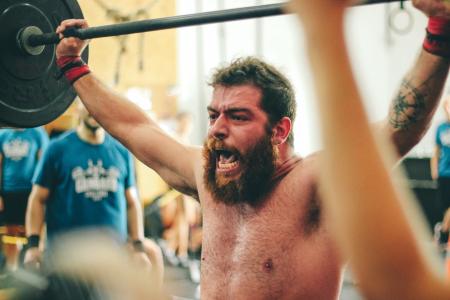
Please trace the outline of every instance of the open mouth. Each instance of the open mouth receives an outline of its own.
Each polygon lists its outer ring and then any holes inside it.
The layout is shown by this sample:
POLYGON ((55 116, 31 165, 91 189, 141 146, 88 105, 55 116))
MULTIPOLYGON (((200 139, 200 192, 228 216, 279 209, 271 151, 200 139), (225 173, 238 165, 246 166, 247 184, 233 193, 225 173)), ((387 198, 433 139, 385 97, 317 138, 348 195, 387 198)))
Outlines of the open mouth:
POLYGON ((222 150, 216 150, 216 171, 219 173, 223 173, 228 174, 233 173, 239 169, 239 163, 238 156, 234 153, 230 151, 221 149, 222 150))

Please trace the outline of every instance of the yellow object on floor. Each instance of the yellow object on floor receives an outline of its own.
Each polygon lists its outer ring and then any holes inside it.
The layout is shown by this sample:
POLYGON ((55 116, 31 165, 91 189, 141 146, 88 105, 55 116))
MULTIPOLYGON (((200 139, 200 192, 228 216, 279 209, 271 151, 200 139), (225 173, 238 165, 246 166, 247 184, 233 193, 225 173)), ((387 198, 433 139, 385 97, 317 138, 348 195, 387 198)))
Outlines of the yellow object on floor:
POLYGON ((2 242, 5 244, 27 244, 27 238, 23 237, 19 237, 13 236, 3 235, 2 238, 2 242))

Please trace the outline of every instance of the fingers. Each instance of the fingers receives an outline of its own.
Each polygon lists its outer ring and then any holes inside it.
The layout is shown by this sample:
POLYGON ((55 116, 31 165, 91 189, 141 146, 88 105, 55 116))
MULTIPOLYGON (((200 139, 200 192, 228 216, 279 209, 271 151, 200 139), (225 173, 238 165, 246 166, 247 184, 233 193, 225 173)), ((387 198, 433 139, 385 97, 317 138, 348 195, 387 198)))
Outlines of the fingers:
POLYGON ((56 32, 62 40, 62 38, 64 38, 63 32, 67 29, 70 28, 75 27, 84 29, 89 27, 87 21, 83 19, 69 19, 62 21, 60 25, 57 27, 56 32))
POLYGON ((64 37, 64 31, 70 28, 79 28, 84 29, 89 27, 87 21, 82 19, 68 19, 61 22, 61 24, 57 27, 56 32, 59 35, 60 41, 56 49, 56 57, 58 58, 66 56, 80 56, 82 52, 88 43, 88 40, 82 40, 78 38, 74 37, 64 37))
POLYGON ((428 16, 431 17, 439 17, 450 18, 450 1, 446 0, 413 0, 412 2, 415 7, 420 10, 428 16))
POLYGON ((27 251, 27 252, 24 259, 24 266, 26 269, 33 270, 39 270, 40 268, 40 255, 33 253, 33 254, 27 251))

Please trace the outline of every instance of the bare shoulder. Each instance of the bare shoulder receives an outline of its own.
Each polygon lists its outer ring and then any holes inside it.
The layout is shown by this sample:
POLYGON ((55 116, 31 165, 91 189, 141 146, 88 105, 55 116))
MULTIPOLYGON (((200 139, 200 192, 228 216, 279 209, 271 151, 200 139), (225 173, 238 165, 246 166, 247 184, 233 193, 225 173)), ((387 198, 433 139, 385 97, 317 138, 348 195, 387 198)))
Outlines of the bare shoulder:
POLYGON ((303 157, 299 163, 296 166, 293 171, 296 176, 311 178, 311 180, 316 180, 317 178, 319 168, 320 152, 315 152, 307 156, 303 157))
POLYGON ((280 181, 282 182, 280 186, 284 189, 289 190, 292 194, 290 195, 298 195, 294 198, 300 198, 303 202, 307 198, 315 197, 315 192, 318 180, 318 171, 319 159, 320 153, 314 153, 300 159, 284 178, 280 181))

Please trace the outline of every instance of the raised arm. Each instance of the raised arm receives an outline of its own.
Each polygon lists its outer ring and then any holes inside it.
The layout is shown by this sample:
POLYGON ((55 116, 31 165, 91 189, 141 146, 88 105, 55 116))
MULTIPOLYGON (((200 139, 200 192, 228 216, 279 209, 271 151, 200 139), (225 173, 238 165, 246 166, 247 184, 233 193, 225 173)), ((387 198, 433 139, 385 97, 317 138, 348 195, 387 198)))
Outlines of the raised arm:
POLYGON ((398 93, 390 106, 388 118, 383 122, 382 126, 391 138, 400 156, 405 154, 419 141, 429 128, 431 119, 439 103, 448 73, 449 65, 448 40, 442 44, 438 38, 445 36, 450 36, 450 25, 446 20, 449 16, 448 1, 432 0, 413 0, 414 5, 428 15, 433 16, 428 25, 428 34, 423 46, 427 51, 421 50, 418 58, 411 70, 403 79, 398 93), (439 54, 441 55, 434 55, 429 53, 439 54))
MULTIPOLYGON (((201 170, 201 151, 197 148, 184 145, 165 134, 149 116, 136 105, 119 95, 115 93, 92 74, 81 70, 79 74, 84 75, 76 80, 73 85, 87 109, 102 126, 112 135, 120 141, 140 160, 160 174, 170 185, 188 194, 196 195, 196 188, 195 175, 197 170, 201 170)), ((56 48, 56 55, 60 66, 67 65, 67 62, 73 63, 81 54, 88 42, 73 38, 63 38, 56 48)), ((64 20, 57 29, 59 33, 70 27, 77 26, 83 28, 88 26, 85 20, 64 20)))
MULTIPOLYGON (((319 105, 319 110, 325 149, 321 158, 321 191, 325 210, 331 227, 344 254, 349 258, 352 269, 359 282, 363 294, 369 299, 449 299, 450 289, 433 271, 414 235, 415 231, 410 221, 412 212, 404 209, 408 201, 408 194, 394 185, 389 166, 381 153, 387 149, 380 150, 380 141, 376 139, 364 111, 363 105, 351 69, 343 32, 344 12, 347 0, 296 0, 291 2, 291 8, 297 12, 303 22, 307 44, 319 105)), ((431 57, 431 54, 423 53, 424 59, 437 61, 443 59, 431 57)))
POLYGON ((440 100, 445 82, 447 78, 449 67, 449 60, 429 53, 422 49, 418 58, 410 72, 403 79, 398 93, 391 104, 387 119, 383 121, 381 126, 388 134, 391 138, 397 150, 399 156, 403 156, 417 144, 426 132, 430 125, 431 120, 440 100))

